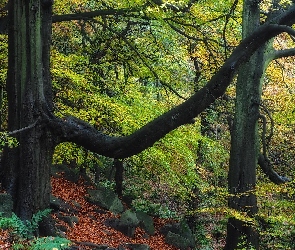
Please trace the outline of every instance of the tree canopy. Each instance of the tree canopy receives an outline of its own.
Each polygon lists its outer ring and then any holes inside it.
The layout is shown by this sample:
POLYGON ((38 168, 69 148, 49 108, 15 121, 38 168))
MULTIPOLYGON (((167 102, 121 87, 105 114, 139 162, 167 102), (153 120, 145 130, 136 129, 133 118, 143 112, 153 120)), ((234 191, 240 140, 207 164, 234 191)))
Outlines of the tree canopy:
MULTIPOLYGON (((279 71, 292 72, 293 61, 285 58, 294 56, 294 38, 295 6, 293 1, 201 1, 195 0, 173 1, 84 1, 80 0, 60 1, 41 0, 29 2, 18 0, 11 0, 7 3, 1 0, 0 33, 1 56, 0 83, 1 127, 3 131, 3 144, 14 145, 17 139, 18 146, 4 149, 1 170, 1 182, 14 201, 14 211, 23 219, 29 219, 36 211, 48 208, 50 189, 49 177, 52 161, 58 163, 75 161, 76 165, 104 165, 107 158, 126 159, 133 170, 146 168, 146 174, 151 178, 153 172, 165 179, 165 173, 169 173, 170 187, 184 199, 188 200, 195 196, 195 191, 202 179, 211 182, 205 175, 208 162, 215 173, 220 170, 224 183, 229 158, 229 180, 229 208, 236 210, 235 215, 246 212, 245 218, 252 220, 257 211, 250 213, 246 205, 239 203, 248 191, 255 196, 257 162, 272 181, 279 183, 286 181, 268 165, 268 160, 274 161, 278 156, 274 150, 269 150, 271 136, 280 141, 279 133, 292 134, 293 116, 292 97, 284 92, 292 92, 292 88, 285 89, 281 84, 277 84, 277 92, 273 95, 273 82, 284 81, 286 85, 293 86, 289 76, 282 80, 279 71), (253 184, 242 183, 247 167, 232 167, 231 163, 247 154, 246 144, 251 140, 242 134, 252 126, 254 145, 250 145, 253 164, 253 184), (271 116, 268 105, 272 108, 284 107, 283 111, 271 116), (284 128, 274 131, 273 122, 284 124, 284 128), (242 111, 238 109, 247 98, 249 106, 242 111), (247 9, 258 14, 251 19, 246 13, 247 9), (238 125, 249 119, 252 125, 238 125), (226 139, 219 143, 221 130, 226 139), (231 119, 234 104, 236 118, 231 119), (248 83, 250 87, 245 91, 240 90, 248 83), (233 149, 237 149, 241 152, 234 156, 233 149), (266 137, 266 129, 270 129, 270 136, 266 137), (280 69, 279 64, 284 64, 286 69, 280 69), (220 125, 217 119, 224 119, 220 125), (261 86, 263 80, 268 83, 261 86)), ((276 144, 281 154, 290 148, 290 142, 283 141, 285 148, 276 144)), ((251 164, 243 160, 245 165, 251 164)))

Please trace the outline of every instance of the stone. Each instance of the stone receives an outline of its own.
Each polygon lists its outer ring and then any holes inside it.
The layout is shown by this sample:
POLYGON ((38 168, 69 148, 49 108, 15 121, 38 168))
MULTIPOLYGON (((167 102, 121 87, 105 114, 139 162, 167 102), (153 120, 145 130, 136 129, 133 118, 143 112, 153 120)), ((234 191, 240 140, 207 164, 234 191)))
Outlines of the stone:
POLYGON ((89 196, 85 198, 91 203, 97 205, 114 213, 118 214, 124 211, 124 208, 122 203, 114 191, 108 188, 104 187, 98 187, 97 189, 93 190, 91 189, 87 190, 89 196))
POLYGON ((185 220, 183 220, 178 223, 164 225, 160 230, 160 234, 161 232, 165 237, 165 239, 167 243, 177 247, 184 250, 190 247, 193 248, 195 247, 195 239, 193 234, 191 230, 185 220))
POLYGON ((155 233, 155 229, 153 221, 153 218, 146 213, 141 211, 136 211, 136 215, 139 221, 140 221, 139 225, 141 228, 145 230, 145 232, 149 235, 154 235, 155 233))
POLYGON ((130 248, 132 250, 150 250, 150 249, 149 245, 145 244, 132 244, 130 243, 125 245, 129 246, 127 247, 130 248))
POLYGON ((168 236, 166 235, 170 232, 174 232, 172 233, 178 234, 180 230, 179 227, 180 229, 180 224, 178 223, 175 223, 171 224, 167 224, 161 227, 160 229, 160 233, 164 235, 164 236, 168 236))
POLYGON ((50 208, 56 211, 69 212, 74 213, 79 212, 75 208, 66 202, 61 199, 57 198, 52 195, 50 197, 50 208))
POLYGON ((190 247, 192 247, 190 243, 190 240, 187 239, 178 234, 173 233, 170 231, 169 231, 165 238, 166 243, 174 246, 180 249, 181 250, 186 250, 190 247))
POLYGON ((115 197, 111 206, 109 209, 109 211, 111 211, 113 213, 118 214, 123 212, 124 211, 124 207, 121 201, 118 197, 115 197))
POLYGON ((135 213, 130 210, 126 210, 121 216, 119 221, 119 225, 129 226, 136 227, 138 226, 139 222, 138 218, 137 217, 136 213, 135 213))
POLYGON ((57 217, 61 220, 65 222, 71 227, 75 226, 74 225, 79 223, 79 218, 75 216, 69 216, 57 215, 57 217))
POLYGON ((119 219, 115 218, 107 219, 105 223, 106 225, 111 227, 121 232, 125 235, 132 238, 134 237, 136 227, 139 225, 139 221, 137 218, 135 213, 130 210, 126 210, 121 216, 119 219))

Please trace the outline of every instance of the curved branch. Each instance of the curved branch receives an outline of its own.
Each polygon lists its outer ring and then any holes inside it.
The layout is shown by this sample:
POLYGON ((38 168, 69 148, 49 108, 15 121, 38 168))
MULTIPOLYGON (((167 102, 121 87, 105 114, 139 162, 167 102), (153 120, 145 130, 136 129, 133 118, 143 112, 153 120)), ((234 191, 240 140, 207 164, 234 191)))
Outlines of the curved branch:
POLYGON ((53 132, 62 140, 76 143, 90 150, 99 154, 114 158, 125 158, 137 154, 151 146, 157 141, 173 130, 182 125, 189 123, 206 108, 219 97, 223 94, 242 64, 250 59, 251 55, 262 45, 271 38, 283 32, 290 31, 290 28, 285 25, 295 22, 295 6, 275 20, 284 25, 266 24, 259 27, 253 34, 242 41, 236 48, 217 73, 211 79, 207 84, 186 101, 155 119, 132 134, 128 136, 119 137, 106 135, 83 121, 71 118, 62 119, 54 117, 46 117, 46 124, 51 127, 53 132))
POLYGON ((258 160, 258 164, 271 181, 276 184, 281 184, 290 181, 289 178, 282 176, 280 176, 277 172, 273 170, 272 165, 270 161, 267 156, 266 134, 266 118, 264 115, 260 115, 259 118, 261 118, 263 122, 262 142, 263 146, 263 153, 259 155, 258 160))
POLYGON ((268 158, 265 158, 263 154, 260 154, 258 158, 258 163, 261 168, 263 171, 273 183, 278 184, 282 184, 290 181, 290 179, 286 177, 282 176, 281 176, 276 172, 274 171, 270 162, 268 158))
POLYGON ((295 56, 295 48, 291 48, 289 49, 280 50, 274 51, 269 57, 272 59, 270 60, 275 60, 280 58, 292 56, 295 56))
MULTIPOLYGON (((266 148, 268 148, 272 137, 273 135, 274 125, 274 121, 272 117, 270 112, 265 105, 261 104, 259 105, 264 109, 262 110, 266 113, 270 120, 271 125, 270 130, 270 132, 266 140, 266 135, 265 138, 265 142, 266 148)), ((265 136, 266 134, 266 127, 264 128, 265 130, 265 136)), ((265 119, 265 123, 266 125, 266 121, 265 119)))

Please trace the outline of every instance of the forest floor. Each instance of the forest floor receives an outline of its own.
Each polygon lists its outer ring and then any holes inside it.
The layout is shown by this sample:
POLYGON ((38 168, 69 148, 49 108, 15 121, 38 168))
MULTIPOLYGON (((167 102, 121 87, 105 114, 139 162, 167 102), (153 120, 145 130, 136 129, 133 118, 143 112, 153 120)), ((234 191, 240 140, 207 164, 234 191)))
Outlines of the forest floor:
POLYGON ((93 244, 102 245, 107 245, 116 248, 127 243, 131 243, 148 244, 152 250, 157 250, 161 249, 166 250, 175 250, 178 249, 166 244, 165 241, 164 236, 159 233, 159 228, 168 222, 162 219, 154 218, 156 232, 154 236, 146 236, 145 232, 139 228, 136 229, 134 238, 130 238, 112 228, 105 226, 105 220, 118 217, 116 215, 108 211, 106 211, 86 201, 87 189, 89 188, 81 181, 77 183, 73 183, 63 178, 51 178, 52 188, 52 193, 55 197, 60 198, 72 205, 77 203, 82 206, 76 215, 80 222, 71 227, 66 223, 57 219, 58 223, 67 227, 66 237, 73 242, 81 247, 80 249, 89 249, 86 247, 93 244))
MULTIPOLYGON (((90 187, 85 185, 82 180, 76 183, 71 182, 63 178, 57 178, 51 177, 52 191, 52 195, 63 200, 76 208, 79 203, 79 210, 73 214, 70 212, 65 212, 61 215, 68 216, 74 216, 78 218, 78 222, 71 226, 65 222, 57 218, 56 214, 51 215, 57 221, 57 225, 63 226, 67 229, 64 236, 71 241, 72 241, 76 248, 81 250, 92 249, 100 245, 107 245, 111 247, 117 248, 126 244, 146 244, 150 246, 151 250, 175 250, 179 249, 165 243, 164 236, 160 234, 159 229, 165 224, 172 222, 168 220, 153 217, 156 231, 154 236, 148 236, 142 229, 138 228, 136 229, 134 238, 130 238, 118 231, 105 225, 105 220, 118 217, 119 216, 114 214, 88 202, 85 198, 87 195, 87 191, 90 187)), ((11 249, 11 241, 9 241, 9 234, 4 230, 0 230, 0 249, 6 250, 11 249)), ((207 249, 217 250, 222 248, 224 241, 214 241, 214 245, 207 249)))

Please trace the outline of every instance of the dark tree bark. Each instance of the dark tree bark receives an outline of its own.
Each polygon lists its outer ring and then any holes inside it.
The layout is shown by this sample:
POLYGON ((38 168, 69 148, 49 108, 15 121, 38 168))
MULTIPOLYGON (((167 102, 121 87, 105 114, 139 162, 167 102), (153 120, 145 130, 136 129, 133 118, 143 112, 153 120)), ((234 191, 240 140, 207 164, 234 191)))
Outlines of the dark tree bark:
POLYGON ((11 0, 9 4, 9 55, 7 84, 8 102, 9 109, 8 120, 8 131, 14 131, 15 135, 19 142, 19 146, 13 149, 7 149, 4 154, 4 160, 1 171, 3 185, 12 196, 14 201, 14 210, 18 216, 23 219, 30 219, 33 213, 39 210, 49 207, 50 181, 49 175, 54 145, 52 135, 49 129, 40 123, 42 113, 47 112, 51 109, 52 104, 51 86, 49 62, 49 53, 51 37, 51 5, 43 5, 41 0, 37 1, 11 0))
MULTIPOLYGON (((51 38, 51 23, 52 13, 50 0, 37 0, 33 1, 17 0, 10 0, 9 9, 9 66, 7 82, 7 87, 9 107, 8 128, 19 139, 20 147, 5 151, 4 163, 1 168, 1 175, 3 186, 13 195, 15 212, 23 219, 30 219, 32 214, 47 207, 49 203, 50 184, 49 179, 49 170, 54 146, 56 142, 67 141, 73 142, 101 155, 122 159, 138 153, 149 147, 172 130, 182 125, 189 123, 216 99, 222 95, 239 68, 260 46, 273 37, 283 32, 295 33, 292 29, 286 25, 292 24, 295 20, 295 7, 284 13, 270 24, 263 25, 241 43, 221 68, 212 78, 207 85, 182 104, 159 117, 129 136, 121 137, 112 137, 104 134, 82 121, 72 117, 62 119, 55 117, 52 113, 52 99, 49 60, 49 53, 51 38)), ((78 14, 65 17, 68 19, 82 18, 90 19, 89 15, 78 14)), ((59 20, 56 16, 55 20, 62 21, 62 16, 59 20)))
MULTIPOLYGON (((256 197, 254 193, 256 184, 256 168, 261 149, 258 131, 258 119, 261 117, 260 112, 260 108, 262 89, 262 85, 265 71, 269 63, 273 57, 268 55, 273 53, 272 41, 268 41, 258 49, 252 56, 249 61, 242 66, 239 71, 236 88, 236 101, 235 114, 231 136, 231 147, 229 168, 228 181, 228 186, 230 195, 229 202, 229 207, 240 212, 245 212, 249 217, 254 217, 258 210, 256 197)), ((252 225, 235 218, 230 218, 228 222, 227 231, 227 237, 225 249, 229 250, 249 248, 259 249, 259 234, 252 225)), ((259 3, 255 0, 245 0, 243 8, 243 38, 252 34, 260 25, 260 10, 259 3)))
MULTIPOLYGON (((232 133, 231 134, 231 148, 228 179, 229 191, 231 196, 229 199, 229 207, 241 212, 245 212, 249 216, 255 215, 257 211, 257 203, 255 194, 254 194, 256 182, 256 169, 258 154, 259 152, 257 123, 259 116, 259 108, 261 97, 262 80, 265 68, 264 65, 265 60, 264 58, 265 46, 261 46, 254 54, 251 58, 239 71, 236 89, 236 101, 235 114, 232 133)), ((252 247, 258 250, 259 246, 258 234, 252 226, 238 219, 232 218, 228 220, 227 235, 227 243, 225 249, 232 250, 239 249, 239 244, 248 249, 252 247)), ((246 37, 259 27, 260 23, 260 9, 258 4, 251 0, 245 0, 243 10, 243 37, 246 37)))
POLYGON ((116 192, 119 197, 122 197, 123 193, 123 177, 124 171, 123 160, 119 159, 114 159, 114 164, 113 162, 115 169, 115 178, 116 188, 116 192))

